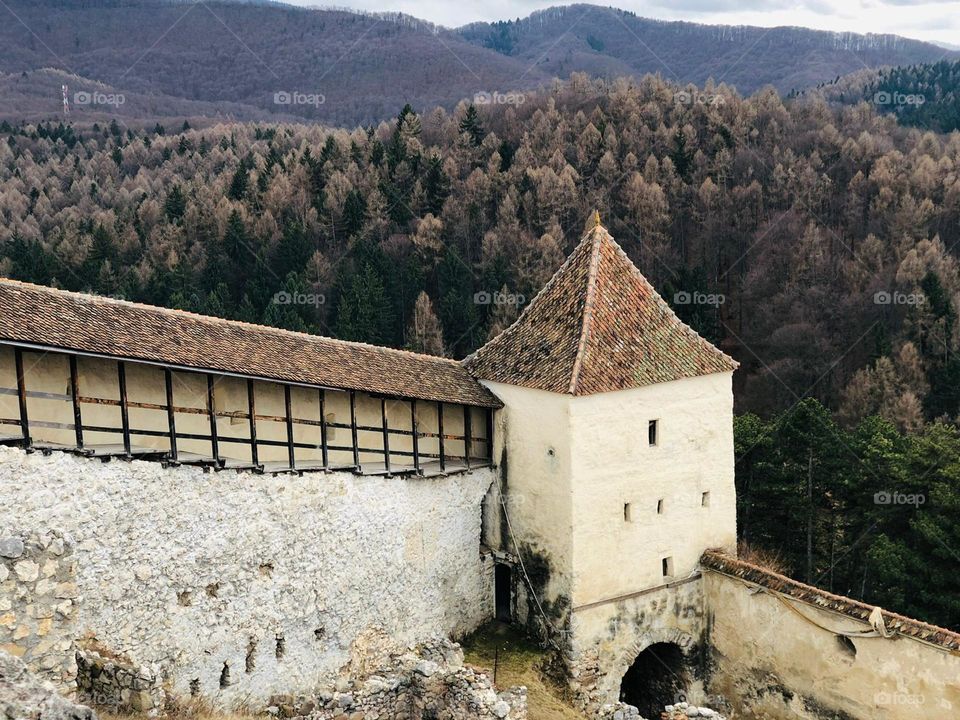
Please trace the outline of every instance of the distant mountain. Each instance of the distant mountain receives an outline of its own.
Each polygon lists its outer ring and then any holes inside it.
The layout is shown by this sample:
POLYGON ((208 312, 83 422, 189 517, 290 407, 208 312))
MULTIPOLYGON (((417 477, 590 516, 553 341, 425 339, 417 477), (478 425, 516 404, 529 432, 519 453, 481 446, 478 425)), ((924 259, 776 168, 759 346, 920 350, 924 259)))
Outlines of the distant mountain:
POLYGON ((182 117, 231 119, 298 118, 334 125, 369 123, 393 116, 406 102, 422 109, 513 90, 531 89, 576 71, 607 77, 658 72, 671 81, 701 83, 709 77, 730 83, 746 94, 770 82, 782 91, 810 86, 860 68, 924 62, 960 55, 929 44, 897 37, 838 34, 794 28, 725 27, 645 20, 625 11, 579 4, 537 12, 523 20, 446 29, 408 16, 299 8, 271 2, 137 0, 5 0, 0 10, 0 103, 0 118, 36 120, 62 113, 61 84, 68 84, 72 119, 114 117, 127 122, 182 117))
POLYGON ((927 43, 892 35, 866 35, 820 31, 796 27, 763 27, 706 25, 683 22, 665 22, 638 17, 631 12, 593 5, 579 4, 539 11, 522 20, 473 24, 460 29, 460 34, 470 41, 510 57, 524 60, 530 66, 551 75, 565 76, 577 70, 600 76, 657 73, 674 82, 702 84, 709 78, 735 86, 746 95, 769 83, 782 92, 807 87, 862 68, 936 61, 945 58, 960 58, 960 53, 927 43))

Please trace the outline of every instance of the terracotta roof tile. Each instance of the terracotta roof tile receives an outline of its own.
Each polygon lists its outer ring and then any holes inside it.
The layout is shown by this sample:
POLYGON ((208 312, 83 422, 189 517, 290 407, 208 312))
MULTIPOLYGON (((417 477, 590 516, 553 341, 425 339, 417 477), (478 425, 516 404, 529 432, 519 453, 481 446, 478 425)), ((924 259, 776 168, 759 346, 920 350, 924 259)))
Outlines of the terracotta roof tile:
POLYGON ((477 378, 573 395, 585 395, 638 387, 735 369, 738 364, 682 322, 603 227, 598 225, 589 232, 560 269, 513 324, 464 362, 477 378))
MULTIPOLYGON (((790 578, 716 550, 708 550, 702 556, 700 562, 703 568, 741 579, 818 607, 836 612, 867 623, 875 607, 843 596, 833 594, 819 588, 799 582, 790 578)), ((887 611, 882 611, 885 626, 889 630, 943 647, 956 653, 960 653, 960 634, 943 628, 887 611)))
POLYGON ((74 293, 0 278, 0 341, 18 342, 94 354, 305 384, 403 397, 489 407, 502 406, 497 398, 472 377, 459 362, 410 352, 333 339, 89 295, 74 293))

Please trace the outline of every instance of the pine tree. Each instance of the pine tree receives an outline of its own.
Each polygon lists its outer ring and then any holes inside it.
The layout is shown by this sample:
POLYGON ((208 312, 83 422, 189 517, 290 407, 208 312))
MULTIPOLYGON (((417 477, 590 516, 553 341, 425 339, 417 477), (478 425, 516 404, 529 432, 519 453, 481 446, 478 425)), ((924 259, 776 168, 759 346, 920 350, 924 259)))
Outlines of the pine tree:
POLYGON ((485 134, 479 114, 475 106, 471 103, 467 108, 464 116, 459 125, 459 132, 467 134, 473 146, 478 147, 482 144, 485 134))

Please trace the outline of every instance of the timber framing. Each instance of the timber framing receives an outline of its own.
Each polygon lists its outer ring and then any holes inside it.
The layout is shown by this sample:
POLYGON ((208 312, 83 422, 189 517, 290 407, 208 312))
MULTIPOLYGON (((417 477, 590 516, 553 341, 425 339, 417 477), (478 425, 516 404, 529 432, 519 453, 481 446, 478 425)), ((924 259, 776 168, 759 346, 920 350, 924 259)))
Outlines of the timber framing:
POLYGON ((430 403, 376 393, 281 382, 268 378, 240 378, 230 375, 65 350, 37 349, 0 340, 0 380, 0 412, 0 443, 45 451, 62 450, 92 457, 154 459, 171 465, 192 464, 218 469, 244 469, 273 473, 346 470, 367 475, 435 476, 467 471, 492 465, 492 407, 443 402, 430 403), (462 415, 462 423, 452 432, 444 430, 444 422, 462 415), (279 395, 279 413, 261 404, 279 395), (193 388, 188 402, 183 387, 193 388), (477 436, 476 427, 486 428, 485 435, 477 436), (339 415, 330 409, 336 403, 339 415))

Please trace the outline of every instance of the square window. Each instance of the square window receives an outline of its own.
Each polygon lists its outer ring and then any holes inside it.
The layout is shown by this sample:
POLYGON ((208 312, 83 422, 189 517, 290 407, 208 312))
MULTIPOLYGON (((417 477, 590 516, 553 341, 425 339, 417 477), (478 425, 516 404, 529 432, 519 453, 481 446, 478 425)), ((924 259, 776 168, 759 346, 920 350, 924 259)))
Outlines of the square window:
POLYGON ((710 507, 710 491, 702 492, 701 501, 701 507, 710 507))
POLYGON ((657 502, 657 514, 661 516, 664 512, 664 500, 660 498, 657 502))
POLYGON ((632 517, 632 503, 625 503, 623 508, 624 522, 632 522, 633 518, 632 517))
POLYGON ((673 577, 673 561, 672 557, 666 557, 662 559, 662 573, 663 577, 673 577))
POLYGON ((649 446, 657 446, 659 439, 658 435, 659 425, 659 420, 650 420, 648 423, 648 442, 649 446))

